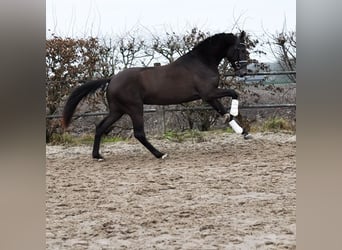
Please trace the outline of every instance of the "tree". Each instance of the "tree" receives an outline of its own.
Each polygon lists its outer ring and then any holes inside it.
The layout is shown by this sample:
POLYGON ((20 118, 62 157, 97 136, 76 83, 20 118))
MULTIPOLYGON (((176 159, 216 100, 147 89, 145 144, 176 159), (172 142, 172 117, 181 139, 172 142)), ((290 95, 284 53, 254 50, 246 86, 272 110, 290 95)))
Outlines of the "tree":
POLYGON ((196 26, 190 30, 192 31, 184 33, 179 35, 174 32, 166 32, 165 37, 159 37, 153 36, 152 41, 152 46, 153 50, 169 63, 173 62, 174 60, 188 52, 201 41, 208 37, 211 34, 208 32, 206 33, 200 30, 196 26))
MULTIPOLYGON (((97 76, 106 77, 112 73, 108 70, 109 66, 108 61, 105 61, 103 56, 109 52, 108 48, 100 44, 98 38, 94 38, 92 37, 85 39, 64 38, 57 36, 53 36, 53 38, 46 40, 46 105, 47 115, 55 114, 58 110, 62 102, 69 93, 71 88, 76 86, 86 79, 91 79, 97 76)), ((46 138, 48 142, 52 134, 56 132, 60 127, 59 121, 55 120, 47 120, 46 138)))
MULTIPOLYGON (((282 32, 272 35, 268 35, 269 39, 267 42, 272 53, 275 58, 280 66, 284 71, 296 71, 296 31, 288 31, 284 28, 282 32)), ((294 82, 296 82, 296 75, 287 75, 294 82)))
POLYGON ((136 66, 141 66, 144 64, 144 60, 142 60, 148 56, 143 52, 146 51, 146 47, 145 41, 138 36, 134 36, 130 34, 128 34, 128 35, 124 37, 120 37, 117 42, 118 43, 119 59, 120 65, 118 69, 120 70, 125 69, 136 66))

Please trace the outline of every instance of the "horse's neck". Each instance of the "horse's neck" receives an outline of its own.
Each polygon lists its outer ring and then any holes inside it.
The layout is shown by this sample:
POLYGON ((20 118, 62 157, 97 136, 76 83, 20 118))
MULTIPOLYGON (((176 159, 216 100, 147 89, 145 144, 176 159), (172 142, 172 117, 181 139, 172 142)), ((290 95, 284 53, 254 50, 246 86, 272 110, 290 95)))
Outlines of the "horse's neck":
POLYGON ((193 69, 201 69, 201 67, 194 66, 197 65, 201 65, 209 69, 213 72, 217 73, 218 75, 218 66, 221 60, 217 62, 216 63, 216 60, 211 61, 207 59, 209 58, 199 56, 198 54, 195 54, 191 52, 189 52, 176 60, 176 61, 173 62, 174 64, 185 65, 188 67, 190 67, 193 69))
POLYGON ((224 57, 223 56, 215 55, 215 53, 210 54, 210 52, 207 54, 203 54, 198 56, 198 57, 201 61, 204 64, 208 67, 213 69, 217 69, 218 67, 218 66, 224 57))

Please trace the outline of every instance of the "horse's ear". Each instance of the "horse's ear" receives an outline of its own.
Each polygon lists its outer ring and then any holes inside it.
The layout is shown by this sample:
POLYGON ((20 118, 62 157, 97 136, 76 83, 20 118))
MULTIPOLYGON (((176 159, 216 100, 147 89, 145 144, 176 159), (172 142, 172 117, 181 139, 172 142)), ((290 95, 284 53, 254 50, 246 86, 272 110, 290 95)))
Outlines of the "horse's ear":
POLYGON ((246 32, 244 31, 243 30, 240 34, 240 41, 244 41, 246 37, 246 32))

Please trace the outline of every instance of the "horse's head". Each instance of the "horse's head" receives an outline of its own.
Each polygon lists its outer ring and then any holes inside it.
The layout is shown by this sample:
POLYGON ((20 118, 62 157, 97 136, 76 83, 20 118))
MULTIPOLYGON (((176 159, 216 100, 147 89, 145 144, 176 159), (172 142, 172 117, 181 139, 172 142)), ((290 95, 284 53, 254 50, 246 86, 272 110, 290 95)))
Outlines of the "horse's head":
POLYGON ((238 37, 237 35, 235 45, 231 47, 228 49, 227 58, 230 62, 235 71, 235 74, 241 77, 247 74, 247 61, 249 57, 249 53, 246 48, 245 37, 246 39, 246 34, 243 30, 238 37))

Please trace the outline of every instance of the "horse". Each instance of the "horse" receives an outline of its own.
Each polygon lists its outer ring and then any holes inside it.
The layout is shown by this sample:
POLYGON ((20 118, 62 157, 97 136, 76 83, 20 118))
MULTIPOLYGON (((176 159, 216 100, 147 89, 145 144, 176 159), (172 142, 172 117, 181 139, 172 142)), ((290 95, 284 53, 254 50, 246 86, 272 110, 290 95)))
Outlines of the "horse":
POLYGON ((247 63, 248 53, 245 42, 246 34, 243 30, 240 34, 224 33, 216 34, 205 39, 199 43, 190 51, 169 64, 156 67, 134 67, 125 69, 117 74, 108 78, 89 81, 73 90, 67 100, 63 110, 62 119, 62 124, 65 129, 69 126, 74 112, 78 104, 83 98, 101 88, 105 89, 109 109, 109 113, 96 127, 92 153, 92 157, 100 161, 104 159, 100 152, 100 144, 102 135, 108 132, 116 121, 126 114, 130 117, 133 125, 134 137, 156 157, 163 159, 168 155, 159 151, 147 140, 144 129, 143 104, 158 105, 170 105, 183 103, 201 99, 213 107, 226 120, 236 133, 242 134, 245 139, 249 138, 248 131, 240 126, 233 118, 238 115, 238 94, 235 90, 219 88, 219 75, 218 66, 223 58, 228 59, 236 75, 243 76, 247 74, 247 63), (223 97, 232 97, 232 103, 230 112, 223 106, 219 99, 223 97))

